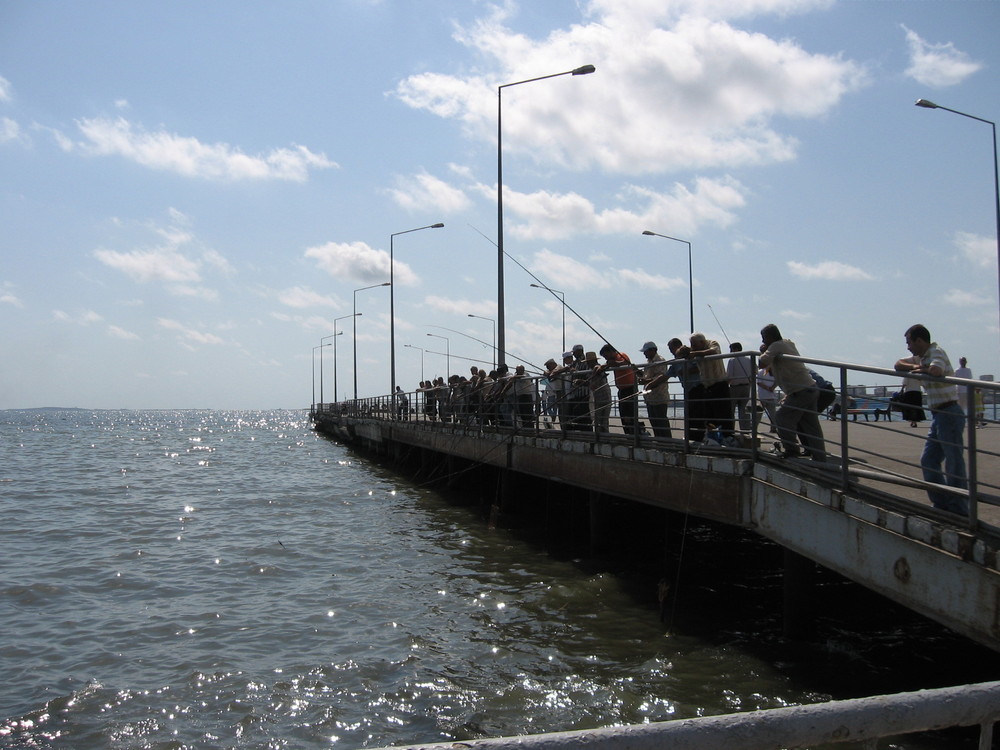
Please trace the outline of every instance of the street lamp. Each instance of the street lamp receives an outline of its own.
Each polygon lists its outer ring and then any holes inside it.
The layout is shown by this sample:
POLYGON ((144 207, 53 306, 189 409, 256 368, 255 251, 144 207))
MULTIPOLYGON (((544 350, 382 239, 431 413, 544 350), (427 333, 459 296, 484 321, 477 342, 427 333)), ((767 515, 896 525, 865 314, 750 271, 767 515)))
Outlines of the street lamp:
POLYGON ((691 243, 688 241, 646 230, 641 233, 646 236, 655 236, 668 239, 686 244, 688 249, 689 281, 689 302, 690 330, 691 334, 695 332, 694 316, 693 291, 692 254, 691 243))
POLYGON ((390 348, 390 370, 391 376, 390 393, 395 394, 396 388, 395 350, 394 327, 394 265, 393 261, 394 255, 393 247, 394 237, 400 235, 432 228, 441 228, 444 226, 443 222, 394 233, 390 235, 390 348))
POLYGON ((594 73, 596 69, 593 65, 585 65, 569 71, 537 77, 498 86, 497 159, 498 170, 497 187, 498 224, 497 238, 498 258, 498 335, 497 354, 498 364, 504 364, 506 356, 505 337, 504 257, 503 212, 502 148, 502 90, 506 88, 526 83, 567 75, 577 76, 594 73))
POLYGON ((419 350, 421 354, 421 385, 424 381, 424 349, 410 344, 404 344, 404 348, 413 348, 419 350))
POLYGON ((562 310, 562 352, 566 352, 566 337, 565 314, 566 309, 565 294, 563 291, 558 290, 542 285, 532 283, 529 287, 544 289, 551 293, 559 295, 561 300, 562 310))
POLYGON ((337 338, 343 334, 343 331, 338 331, 326 338, 333 338, 334 364, 334 395, 333 404, 337 403, 337 338))
POLYGON ((496 322, 494 319, 472 314, 468 314, 468 317, 490 321, 493 325, 493 351, 494 355, 493 360, 493 369, 496 370, 497 364, 497 355, 496 322))
MULTIPOLYGON (((321 351, 320 358, 320 399, 321 409, 324 402, 323 390, 324 386, 323 366, 324 364, 324 357, 321 351)), ((333 338, 333 335, 320 338, 321 346, 330 346, 330 343, 324 344, 322 343, 328 339, 333 338)))
MULTIPOLYGON (((316 351, 323 348, 325 346, 330 346, 330 344, 322 344, 321 344, 312 348, 313 352, 312 363, 312 400, 315 408, 316 400, 316 351)), ((320 383, 322 392, 322 368, 321 370, 320 383)), ((321 393, 320 404, 322 406, 322 395, 321 393)), ((321 360, 321 369, 322 367, 322 358, 321 360)))
MULTIPOLYGON (((337 393, 337 339, 334 338, 334 403, 338 402, 337 393)), ((353 313, 352 315, 342 316, 334 319, 334 337, 341 335, 343 331, 337 332, 337 322, 344 319, 354 318, 356 323, 356 317, 361 316, 361 313, 353 313)))
POLYGON ((446 341, 446 367, 447 375, 446 382, 450 380, 450 338, 436 334, 428 333, 425 335, 432 337, 441 338, 446 341))
POLYGON ((356 344, 357 340, 356 331, 356 316, 358 316, 357 309, 357 305, 356 301, 358 292, 374 288, 389 286, 390 282, 383 283, 365 287, 355 290, 353 295, 354 305, 353 309, 355 314, 353 324, 352 345, 353 343, 352 364, 353 374, 354 400, 356 401, 358 397, 357 378, 357 349, 356 344))
POLYGON ((992 132, 993 155, 996 223, 997 239, 998 273, 998 303, 1000 303, 1000 171, 998 171, 998 164, 996 130, 995 122, 940 105, 925 99, 919 99, 914 104, 919 107, 931 109, 940 109, 991 125, 992 132))

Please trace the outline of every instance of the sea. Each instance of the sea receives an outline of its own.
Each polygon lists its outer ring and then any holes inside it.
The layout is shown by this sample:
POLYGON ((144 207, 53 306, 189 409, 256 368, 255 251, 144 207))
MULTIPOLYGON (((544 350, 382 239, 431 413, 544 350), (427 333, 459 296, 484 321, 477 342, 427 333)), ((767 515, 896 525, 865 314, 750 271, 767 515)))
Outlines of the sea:
MULTIPOLYGON (((792 641, 782 636, 780 550, 748 534, 687 518, 672 525, 684 542, 671 552, 667 599, 663 601, 664 552, 637 533, 635 545, 594 556, 570 539, 556 544, 529 528, 498 528, 474 499, 447 494, 313 431, 306 411, 113 410, 43 409, 0 411, 0 747, 17 749, 352 748, 442 742, 671 720, 998 679, 999 656, 829 573, 819 577, 821 605, 811 639, 792 641)), ((887 740, 879 747, 932 749, 976 747, 974 732, 953 731, 887 740)))

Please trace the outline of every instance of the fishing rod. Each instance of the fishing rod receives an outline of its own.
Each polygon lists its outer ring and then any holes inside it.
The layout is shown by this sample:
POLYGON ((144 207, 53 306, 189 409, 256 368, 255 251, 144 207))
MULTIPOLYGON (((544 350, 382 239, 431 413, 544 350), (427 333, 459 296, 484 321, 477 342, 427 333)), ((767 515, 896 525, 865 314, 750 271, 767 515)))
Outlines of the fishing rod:
MULTIPOLYGON (((475 337, 460 331, 442 326, 428 324, 424 327, 432 327, 458 334, 464 336, 477 342, 488 348, 493 349, 493 345, 490 344, 475 337)), ((512 358, 535 369, 542 370, 539 366, 515 355, 508 353, 512 358)))
MULTIPOLYGON (((600 339, 607 344, 612 343, 598 331, 581 315, 571 306, 562 299, 546 284, 515 258, 505 250, 504 255, 515 263, 526 273, 538 283, 540 287, 544 289, 557 299, 600 339)), ((475 227, 470 224, 468 225, 482 236, 493 244, 498 247, 497 243, 475 227)))
POLYGON ((714 318, 716 322, 723 334, 726 339, 727 343, 731 346, 732 343, 729 339, 717 316, 715 315, 714 310, 711 305, 706 303, 714 318))
POLYGON ((453 360, 461 360, 481 364, 491 365, 493 363, 489 360, 483 360, 472 357, 469 357, 452 354, 448 354, 445 352, 440 352, 429 349, 425 350, 431 354, 449 357, 453 360))

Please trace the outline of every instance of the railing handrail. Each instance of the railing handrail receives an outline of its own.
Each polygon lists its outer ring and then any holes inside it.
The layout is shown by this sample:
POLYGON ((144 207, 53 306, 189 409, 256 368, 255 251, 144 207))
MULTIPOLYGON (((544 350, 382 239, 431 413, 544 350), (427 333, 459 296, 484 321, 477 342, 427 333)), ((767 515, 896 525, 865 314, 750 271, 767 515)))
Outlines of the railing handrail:
MULTIPOLYGON (((1000 718, 1000 681, 967 685, 713 716, 706 716, 635 725, 463 741, 461 746, 477 750, 591 750, 659 750, 670 747, 682 747, 688 750, 774 750, 780 748, 861 742, 872 749, 879 738, 959 726, 980 726, 979 748, 992 747, 993 724, 1000 718)), ((404 746, 412 750, 442 750, 454 748, 452 741, 404 746)))

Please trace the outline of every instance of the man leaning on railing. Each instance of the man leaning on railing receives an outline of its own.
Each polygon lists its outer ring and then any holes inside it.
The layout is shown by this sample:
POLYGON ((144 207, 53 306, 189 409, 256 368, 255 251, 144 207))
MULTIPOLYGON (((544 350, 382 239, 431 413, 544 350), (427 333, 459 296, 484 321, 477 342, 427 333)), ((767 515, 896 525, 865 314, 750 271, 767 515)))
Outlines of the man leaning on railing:
MULTIPOLYGON (((922 384, 926 393, 931 414, 931 425, 920 460, 925 481, 966 490, 968 485, 963 449, 963 433, 965 414, 958 402, 957 386, 943 381, 924 380, 922 384)), ((915 364, 910 357, 901 359, 895 365, 895 371, 943 377, 954 376, 955 372, 946 353, 937 343, 933 342, 927 328, 920 323, 910 327, 905 334, 906 347, 919 360, 915 364)), ((934 507, 968 516, 968 500, 963 496, 928 489, 928 495, 934 507)))

